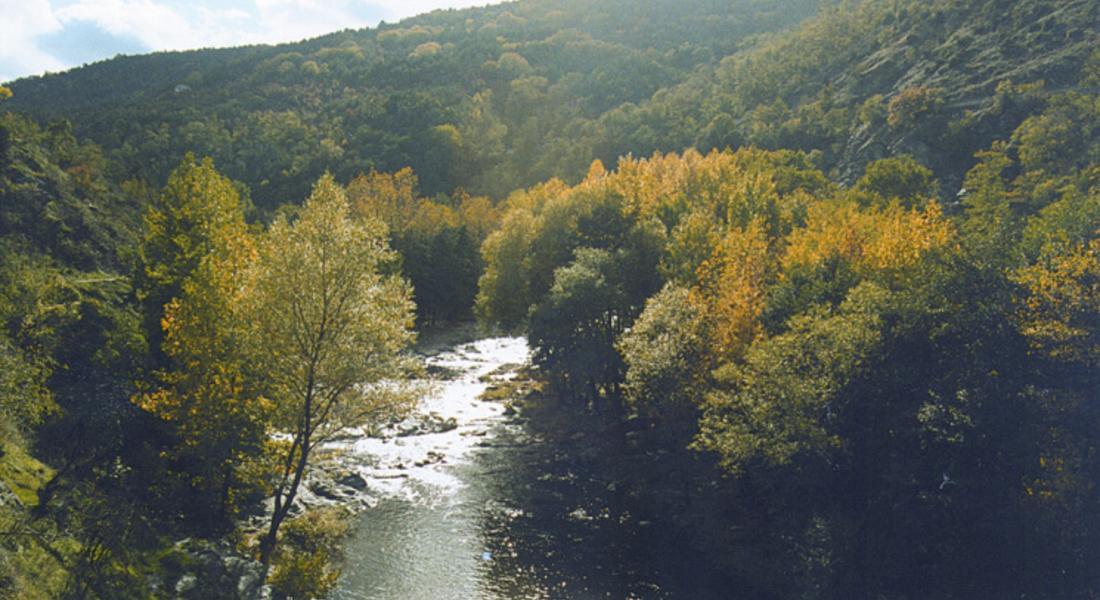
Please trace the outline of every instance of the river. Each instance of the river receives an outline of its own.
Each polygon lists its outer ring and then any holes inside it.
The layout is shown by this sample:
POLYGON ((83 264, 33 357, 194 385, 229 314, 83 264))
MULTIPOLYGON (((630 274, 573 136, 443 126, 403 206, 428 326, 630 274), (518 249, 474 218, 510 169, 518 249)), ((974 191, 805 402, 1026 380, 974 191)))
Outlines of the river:
POLYGON ((361 513, 346 546, 346 559, 335 599, 396 599, 687 598, 725 597, 714 574, 705 572, 679 542, 675 531, 665 531, 635 513, 632 502, 601 469, 590 440, 579 434, 547 434, 524 415, 506 409, 505 404, 478 399, 491 381, 511 378, 528 359, 528 348, 523 338, 501 337, 455 343, 431 353, 426 360, 437 381, 435 390, 423 400, 418 410, 456 421, 453 431, 383 438, 362 438, 341 442, 350 461, 367 482, 375 506, 361 513))

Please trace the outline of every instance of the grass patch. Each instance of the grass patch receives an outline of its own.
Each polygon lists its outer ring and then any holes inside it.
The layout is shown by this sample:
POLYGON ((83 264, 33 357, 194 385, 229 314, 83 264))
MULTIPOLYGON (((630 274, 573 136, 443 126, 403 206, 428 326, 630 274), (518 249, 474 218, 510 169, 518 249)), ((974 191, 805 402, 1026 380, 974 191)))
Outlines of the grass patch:
POLYGON ((38 491, 54 474, 54 470, 31 456, 26 449, 15 443, 8 441, 0 443, 3 454, 0 458, 0 480, 6 484, 26 507, 35 507, 38 503, 38 491))
POLYGON ((514 378, 505 381, 495 377, 491 379, 485 377, 481 380, 491 382, 484 392, 478 396, 480 400, 491 402, 501 402, 518 401, 541 389, 541 383, 535 378, 530 370, 524 368, 518 370, 514 378))

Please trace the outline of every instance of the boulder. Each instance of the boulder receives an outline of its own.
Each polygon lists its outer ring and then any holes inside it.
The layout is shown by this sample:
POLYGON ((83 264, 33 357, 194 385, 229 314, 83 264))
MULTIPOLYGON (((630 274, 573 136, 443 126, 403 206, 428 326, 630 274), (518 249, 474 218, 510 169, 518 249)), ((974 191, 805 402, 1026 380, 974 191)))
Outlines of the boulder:
POLYGON ((338 478, 336 481, 337 484, 354 489, 358 491, 363 491, 367 489, 367 482, 359 473, 352 472, 338 478))

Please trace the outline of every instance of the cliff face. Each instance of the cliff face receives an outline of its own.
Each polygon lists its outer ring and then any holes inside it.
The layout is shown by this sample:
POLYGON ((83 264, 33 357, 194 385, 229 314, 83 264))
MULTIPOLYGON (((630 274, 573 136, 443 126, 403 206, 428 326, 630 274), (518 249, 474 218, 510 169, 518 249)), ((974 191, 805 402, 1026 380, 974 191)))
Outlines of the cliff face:
POLYGON ((1091 91, 1081 83, 1083 67, 1100 40, 1095 24, 1100 22, 1100 4, 1081 0, 1068 2, 986 3, 971 7, 950 7, 930 19, 899 23, 902 34, 891 43, 868 49, 867 55, 831 82, 839 94, 864 103, 876 95, 883 95, 884 117, 863 122, 852 130, 836 167, 840 179, 853 182, 869 162, 897 154, 910 154, 939 174, 946 197, 956 192, 974 153, 996 139, 1005 139, 1025 118, 1040 109, 1050 94, 1066 90, 1091 91), (903 98, 926 92, 925 98, 913 98, 919 106, 905 107, 903 98), (907 108, 913 108, 912 115, 900 114, 907 108))

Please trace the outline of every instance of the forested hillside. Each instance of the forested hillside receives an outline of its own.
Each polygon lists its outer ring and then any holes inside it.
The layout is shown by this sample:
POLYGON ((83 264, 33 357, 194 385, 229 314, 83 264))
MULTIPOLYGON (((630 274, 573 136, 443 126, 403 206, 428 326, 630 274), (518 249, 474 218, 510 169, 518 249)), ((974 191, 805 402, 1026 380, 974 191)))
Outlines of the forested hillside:
POLYGON ((1090 1, 522 0, 482 8, 444 12, 289 44, 122 57, 0 88, 0 598, 256 597, 265 581, 276 598, 322 597, 336 586, 344 524, 331 513, 302 510, 298 495, 318 450, 350 424, 369 429, 405 416, 417 391, 400 384, 421 371, 406 352, 415 330, 477 318, 488 329, 526 334, 535 366, 510 409, 565 421, 572 440, 608 440, 646 472, 618 472, 598 485, 670 531, 745 598, 1091 598, 1100 594, 1100 405, 1100 4, 1090 1), (237 566, 208 576, 211 554, 237 566))
POLYGON ((689 80, 666 90, 638 106, 627 105, 603 118, 607 156, 632 152, 636 155, 694 147, 704 149, 752 145, 769 149, 788 148, 821 154, 815 160, 826 172, 851 184, 870 161, 901 153, 910 154, 932 169, 947 189, 940 190, 946 199, 955 193, 976 152, 1008 134, 1053 92, 1082 87, 1081 68, 1097 44, 1100 6, 1083 0, 1062 2, 954 1, 912 2, 841 2, 789 33, 770 36, 750 50, 725 57, 716 68, 699 69, 689 80))
POLYGON ((821 167, 851 183, 869 161, 902 152, 919 157, 953 193, 977 151, 1012 130, 1052 91, 1077 86, 1080 67, 1097 40, 1098 7, 1093 2, 843 2, 836 6, 803 0, 652 2, 516 2, 475 10, 438 12, 374 30, 347 31, 297 44, 119 58, 68 73, 15 82, 13 105, 42 119, 70 117, 80 133, 103 145, 125 173, 158 183, 185 150, 213 156, 230 177, 248 183, 259 205, 268 208, 299 198, 326 167, 344 181, 371 169, 393 172, 407 165, 418 171, 427 196, 460 188, 500 198, 512 190, 556 176, 575 183, 595 157, 612 166, 620 155, 746 145, 819 151, 821 167), (821 5, 824 12, 802 24, 821 5))
POLYGON ((659 90, 687 79, 698 65, 712 64, 748 43, 753 34, 790 27, 812 14, 818 3, 808 0, 718 2, 713 0, 586 3, 562 0, 509 3, 467 11, 442 11, 370 30, 346 31, 296 44, 119 58, 68 73, 14 82, 14 107, 43 119, 72 118, 79 132, 104 146, 125 172, 159 183, 185 150, 212 156, 230 177, 248 183, 258 204, 269 209, 302 197, 311 182, 327 168, 343 181, 373 169, 390 172, 409 166, 417 172, 428 196, 462 187, 473 193, 502 197, 513 189, 555 176, 577 177, 595 156, 590 142, 581 142, 602 115, 624 103, 644 101, 659 90))

